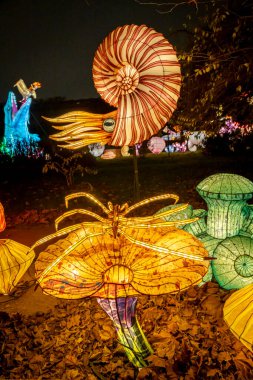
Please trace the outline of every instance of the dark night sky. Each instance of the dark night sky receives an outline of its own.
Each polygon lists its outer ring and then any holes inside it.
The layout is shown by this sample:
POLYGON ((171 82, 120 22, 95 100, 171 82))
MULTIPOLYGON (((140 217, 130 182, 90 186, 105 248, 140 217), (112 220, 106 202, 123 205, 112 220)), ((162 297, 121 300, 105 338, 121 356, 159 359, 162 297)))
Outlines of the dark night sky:
POLYGON ((37 92, 38 98, 51 98, 59 96, 69 99, 74 99, 98 97, 92 78, 92 63, 95 52, 98 46, 107 35, 118 26, 134 23, 138 25, 145 24, 164 34, 174 46, 178 43, 175 39, 169 37, 169 29, 171 25, 181 27, 185 14, 189 11, 189 7, 182 7, 172 14, 161 15, 155 11, 154 7, 140 5, 133 0, 0 0, 0 102, 5 102, 9 91, 17 80, 22 78, 28 86, 35 81, 41 82, 43 87, 37 92))

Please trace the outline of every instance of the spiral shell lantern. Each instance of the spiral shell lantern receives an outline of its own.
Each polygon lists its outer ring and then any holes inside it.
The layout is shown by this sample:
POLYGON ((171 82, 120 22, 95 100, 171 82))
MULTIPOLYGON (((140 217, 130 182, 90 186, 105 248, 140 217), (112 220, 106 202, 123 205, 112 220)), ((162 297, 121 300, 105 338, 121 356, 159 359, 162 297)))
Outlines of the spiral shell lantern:
POLYGON ((73 112, 48 120, 54 123, 70 123, 64 126, 55 126, 60 132, 50 137, 56 141, 65 143, 64 147, 71 149, 77 149, 92 143, 98 142, 115 146, 133 145, 148 139, 162 128, 170 118, 176 107, 179 96, 181 81, 180 66, 175 52, 172 46, 162 34, 144 25, 126 25, 117 28, 108 35, 100 45, 95 54, 93 65, 93 76, 94 84, 100 96, 117 110, 102 115, 79 111, 73 112))

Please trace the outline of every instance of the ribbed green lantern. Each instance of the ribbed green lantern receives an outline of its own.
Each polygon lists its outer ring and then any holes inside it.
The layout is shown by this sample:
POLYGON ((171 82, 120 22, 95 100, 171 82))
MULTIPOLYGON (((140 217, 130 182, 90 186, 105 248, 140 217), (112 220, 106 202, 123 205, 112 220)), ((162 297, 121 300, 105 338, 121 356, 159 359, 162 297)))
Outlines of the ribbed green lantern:
MULTIPOLYGON (((221 239, 217 239, 205 233, 198 235, 198 240, 200 240, 203 244, 206 250, 208 251, 209 257, 212 257, 215 250, 218 245, 222 240, 221 239)), ((206 274, 198 285, 198 286, 202 286, 203 285, 207 282, 211 281, 213 276, 212 266, 210 262, 210 264, 208 270, 206 274)))
MULTIPOLYGON (((179 220, 179 221, 192 218, 193 210, 192 206, 190 205, 186 205, 188 206, 184 209, 173 213, 169 215, 163 217, 162 219, 166 221, 172 221, 179 220)), ((178 203, 180 204, 175 204, 163 207, 163 208, 156 212, 157 215, 166 211, 172 210, 179 207, 185 205, 182 203, 178 203)), ((182 228, 183 225, 179 225, 178 228, 182 228)))
POLYGON ((219 243, 213 255, 216 259, 212 261, 212 267, 214 276, 220 286, 228 290, 242 288, 249 284, 253 283, 253 239, 243 236, 235 236, 226 239, 219 243))
POLYGON ((197 221, 190 223, 184 226, 183 229, 188 232, 197 237, 201 234, 205 233, 207 227, 206 224, 206 219, 207 211, 203 209, 194 209, 192 213, 191 218, 195 218, 195 217, 199 218, 197 221))
MULTIPOLYGON (((191 218, 200 218, 192 223, 190 223, 183 225, 179 225, 178 227, 190 233, 198 238, 198 240, 201 240, 209 254, 209 256, 213 256, 213 252, 217 245, 221 240, 216 239, 210 236, 205 233, 206 229, 206 219, 207 211, 203 209, 196 209, 194 210, 192 206, 188 205, 185 209, 162 218, 167 221, 176 220, 183 220, 191 218)), ((203 286, 206 282, 211 281, 213 276, 211 264, 209 264, 208 270, 206 274, 198 285, 198 286, 203 286)), ((174 209, 176 207, 184 205, 182 204, 177 204, 175 205, 170 205, 163 208, 159 210, 156 214, 162 213, 162 212, 174 209)))
POLYGON ((203 180, 196 188, 198 192, 206 202, 208 206, 207 227, 207 233, 212 236, 219 239, 223 239, 237 235, 242 228, 249 211, 246 201, 253 197, 253 183, 245 177, 239 175, 226 173, 220 173, 211 176, 203 180))
POLYGON ((253 205, 248 205, 247 207, 249 212, 247 218, 246 218, 242 227, 242 231, 240 231, 240 233, 250 237, 253 238, 253 205))

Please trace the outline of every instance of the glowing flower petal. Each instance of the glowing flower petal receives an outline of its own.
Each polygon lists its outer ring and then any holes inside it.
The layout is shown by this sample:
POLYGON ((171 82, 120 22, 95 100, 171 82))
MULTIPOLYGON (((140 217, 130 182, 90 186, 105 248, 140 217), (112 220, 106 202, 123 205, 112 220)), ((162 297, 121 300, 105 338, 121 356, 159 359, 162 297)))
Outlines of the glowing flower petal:
MULTIPOLYGON (((112 234, 106 233, 104 235, 87 239, 75 249, 72 253, 61 260, 58 265, 51 269, 40 284, 45 292, 61 298, 81 298, 91 296, 111 298, 135 295, 139 293, 156 295, 181 290, 201 281, 207 270, 208 265, 205 261, 199 262, 169 254, 160 253, 153 250, 137 246, 123 237, 115 239, 112 234), (111 285, 117 285, 117 292, 111 285)), ((167 247, 175 252, 179 251, 204 257, 206 256, 206 252, 201 243, 187 232, 173 229, 162 237, 157 231, 153 233, 153 239, 148 238, 146 231, 142 229, 135 235, 141 238, 145 238, 158 246, 167 247)), ((36 262, 36 271, 38 278, 53 259, 61 256, 63 252, 76 242, 75 234, 71 233, 68 237, 50 246, 40 254, 36 262)))
POLYGON ((225 303, 223 312, 225 321, 228 325, 231 331, 249 350, 253 351, 253 336, 252 332, 253 322, 253 284, 250 284, 242 289, 238 290, 229 297, 225 303))
POLYGON ((0 293, 5 294, 9 294, 18 283, 24 274, 31 264, 34 258, 34 251, 32 250, 29 251, 29 247, 9 239, 2 239, 0 242, 0 293))

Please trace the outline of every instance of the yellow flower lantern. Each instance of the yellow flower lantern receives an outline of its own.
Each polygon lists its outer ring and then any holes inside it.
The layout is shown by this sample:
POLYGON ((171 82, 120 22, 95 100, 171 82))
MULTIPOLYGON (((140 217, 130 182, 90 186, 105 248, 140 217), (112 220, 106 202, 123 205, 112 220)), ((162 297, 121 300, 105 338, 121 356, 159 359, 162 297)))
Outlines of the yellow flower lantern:
POLYGON ((24 245, 9 239, 1 239, 0 242, 0 293, 6 295, 10 294, 11 292, 20 280, 28 268, 31 264, 34 258, 34 251, 28 247, 24 245))
POLYGON ((190 223, 195 219, 179 221, 164 221, 160 218, 186 208, 184 204, 156 215, 144 217, 125 217, 137 208, 158 200, 172 198, 177 201, 179 197, 169 194, 163 195, 144 200, 130 207, 126 204, 119 206, 109 202, 107 208, 89 193, 76 193, 66 197, 66 206, 69 200, 81 196, 87 197, 101 207, 107 218, 103 217, 85 209, 79 209, 68 211, 56 220, 56 226, 66 218, 78 212, 96 218, 96 222, 85 222, 64 228, 36 242, 32 248, 44 243, 56 237, 67 236, 46 248, 38 257, 35 266, 38 282, 45 292, 54 296, 67 299, 90 297, 96 297, 100 305, 107 313, 115 324, 119 339, 124 346, 128 356, 135 366, 142 368, 145 364, 145 359, 152 351, 138 323, 135 312, 138 294, 158 295, 177 292, 200 282, 207 271, 209 258, 207 252, 201 242, 187 232, 176 228, 174 225, 190 223))
POLYGON ((253 284, 249 284, 249 285, 235 292, 229 297, 225 303, 223 311, 224 319, 231 331, 249 350, 253 351, 253 336, 252 332, 253 326, 253 284))

